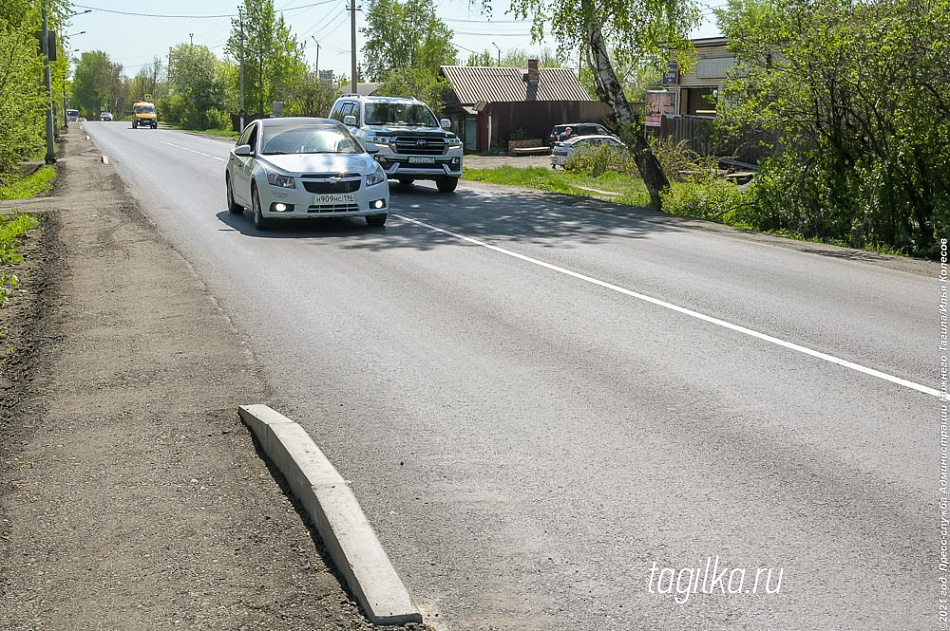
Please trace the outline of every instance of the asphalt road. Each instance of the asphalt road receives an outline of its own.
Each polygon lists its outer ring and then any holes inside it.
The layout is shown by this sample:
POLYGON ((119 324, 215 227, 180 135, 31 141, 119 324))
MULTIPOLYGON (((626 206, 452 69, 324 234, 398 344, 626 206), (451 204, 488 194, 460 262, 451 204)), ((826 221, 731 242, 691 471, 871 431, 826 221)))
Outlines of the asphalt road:
POLYGON ((276 407, 305 426, 349 480, 402 576, 433 624, 444 629, 733 630, 923 630, 937 626, 939 403, 937 388, 939 268, 924 263, 904 272, 819 246, 783 247, 659 215, 614 212, 607 205, 464 183, 453 196, 438 194, 429 182, 407 190, 392 183, 392 217, 385 228, 368 228, 362 220, 335 220, 255 232, 249 213, 237 218, 226 210, 223 171, 229 143, 167 130, 134 130, 119 122, 85 125, 161 230, 185 256, 247 339, 268 377, 276 407))

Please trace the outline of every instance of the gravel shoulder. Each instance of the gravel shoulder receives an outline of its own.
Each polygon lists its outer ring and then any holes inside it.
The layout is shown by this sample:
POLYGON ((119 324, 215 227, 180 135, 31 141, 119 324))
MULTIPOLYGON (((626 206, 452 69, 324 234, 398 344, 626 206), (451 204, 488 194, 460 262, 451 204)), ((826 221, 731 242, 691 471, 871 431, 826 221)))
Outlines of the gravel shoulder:
POLYGON ((24 248, 26 260, 17 272, 25 278, 14 307, 0 311, 0 331, 7 333, 0 368, 0 625, 7 630, 121 629, 125 631, 160 629, 376 629, 362 615, 331 566, 314 530, 281 488, 236 413, 238 404, 268 401, 265 386, 248 348, 189 265, 161 237, 77 125, 66 134, 66 152, 52 196, 22 205, 42 213, 43 224, 24 248))

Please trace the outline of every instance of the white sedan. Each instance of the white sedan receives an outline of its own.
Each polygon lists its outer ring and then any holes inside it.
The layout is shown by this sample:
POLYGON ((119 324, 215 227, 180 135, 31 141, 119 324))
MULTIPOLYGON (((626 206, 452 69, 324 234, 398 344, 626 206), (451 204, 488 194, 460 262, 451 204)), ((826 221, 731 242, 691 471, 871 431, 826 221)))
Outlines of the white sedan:
POLYGON ((370 226, 382 226, 386 222, 390 198, 387 175, 373 157, 378 148, 371 142, 364 148, 342 124, 334 120, 314 118, 277 118, 254 121, 247 125, 230 155, 226 168, 227 203, 230 212, 241 215, 248 206, 253 213, 255 228, 266 230, 274 219, 291 219, 364 216, 370 226))
POLYGON ((588 136, 580 136, 556 143, 552 149, 551 158, 552 169, 558 166, 564 167, 568 165, 572 159, 586 152, 596 151, 599 147, 606 146, 611 152, 623 153, 628 151, 627 146, 615 137, 606 135, 592 135, 588 136))

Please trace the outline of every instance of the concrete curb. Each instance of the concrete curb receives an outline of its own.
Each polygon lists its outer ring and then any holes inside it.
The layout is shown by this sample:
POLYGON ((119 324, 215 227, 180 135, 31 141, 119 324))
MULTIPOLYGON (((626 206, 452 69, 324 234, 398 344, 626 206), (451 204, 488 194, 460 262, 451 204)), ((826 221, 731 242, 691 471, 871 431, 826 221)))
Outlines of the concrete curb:
POLYGON ((352 591, 373 623, 379 625, 399 625, 411 622, 422 622, 422 617, 396 572, 348 485, 302 427, 265 405, 241 405, 238 411, 243 421, 256 435, 265 453, 285 477, 292 491, 301 503, 316 526, 330 555, 352 591))

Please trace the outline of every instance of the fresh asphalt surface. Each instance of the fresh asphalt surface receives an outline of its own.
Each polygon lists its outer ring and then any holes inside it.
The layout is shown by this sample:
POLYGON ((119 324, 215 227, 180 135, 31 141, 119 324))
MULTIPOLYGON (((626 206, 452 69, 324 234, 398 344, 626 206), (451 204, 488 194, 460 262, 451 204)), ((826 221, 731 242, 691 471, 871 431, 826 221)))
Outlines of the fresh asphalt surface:
MULTIPOLYGON (((898 272, 851 260, 750 241, 653 214, 625 216, 566 199, 463 183, 454 195, 439 194, 430 182, 407 189, 392 183, 392 216, 385 228, 368 228, 363 220, 337 219, 256 232, 249 214, 231 217, 225 206, 224 166, 231 144, 168 130, 135 130, 120 122, 84 125, 169 241, 182 252, 250 343, 270 380, 276 409, 304 425, 351 485, 428 622, 442 629, 748 630, 915 630, 936 627, 938 528, 939 399, 914 387, 936 388, 938 275, 898 272), (738 586, 739 572, 705 583, 710 595, 657 594, 660 568, 701 568, 718 555, 720 568, 745 568, 744 593, 722 593, 738 586), (751 592, 758 568, 772 568, 772 591, 781 568, 779 593, 751 592), (856 364, 843 366, 777 343, 790 343, 856 364)), ((705 572, 695 571, 699 591, 705 572)))

